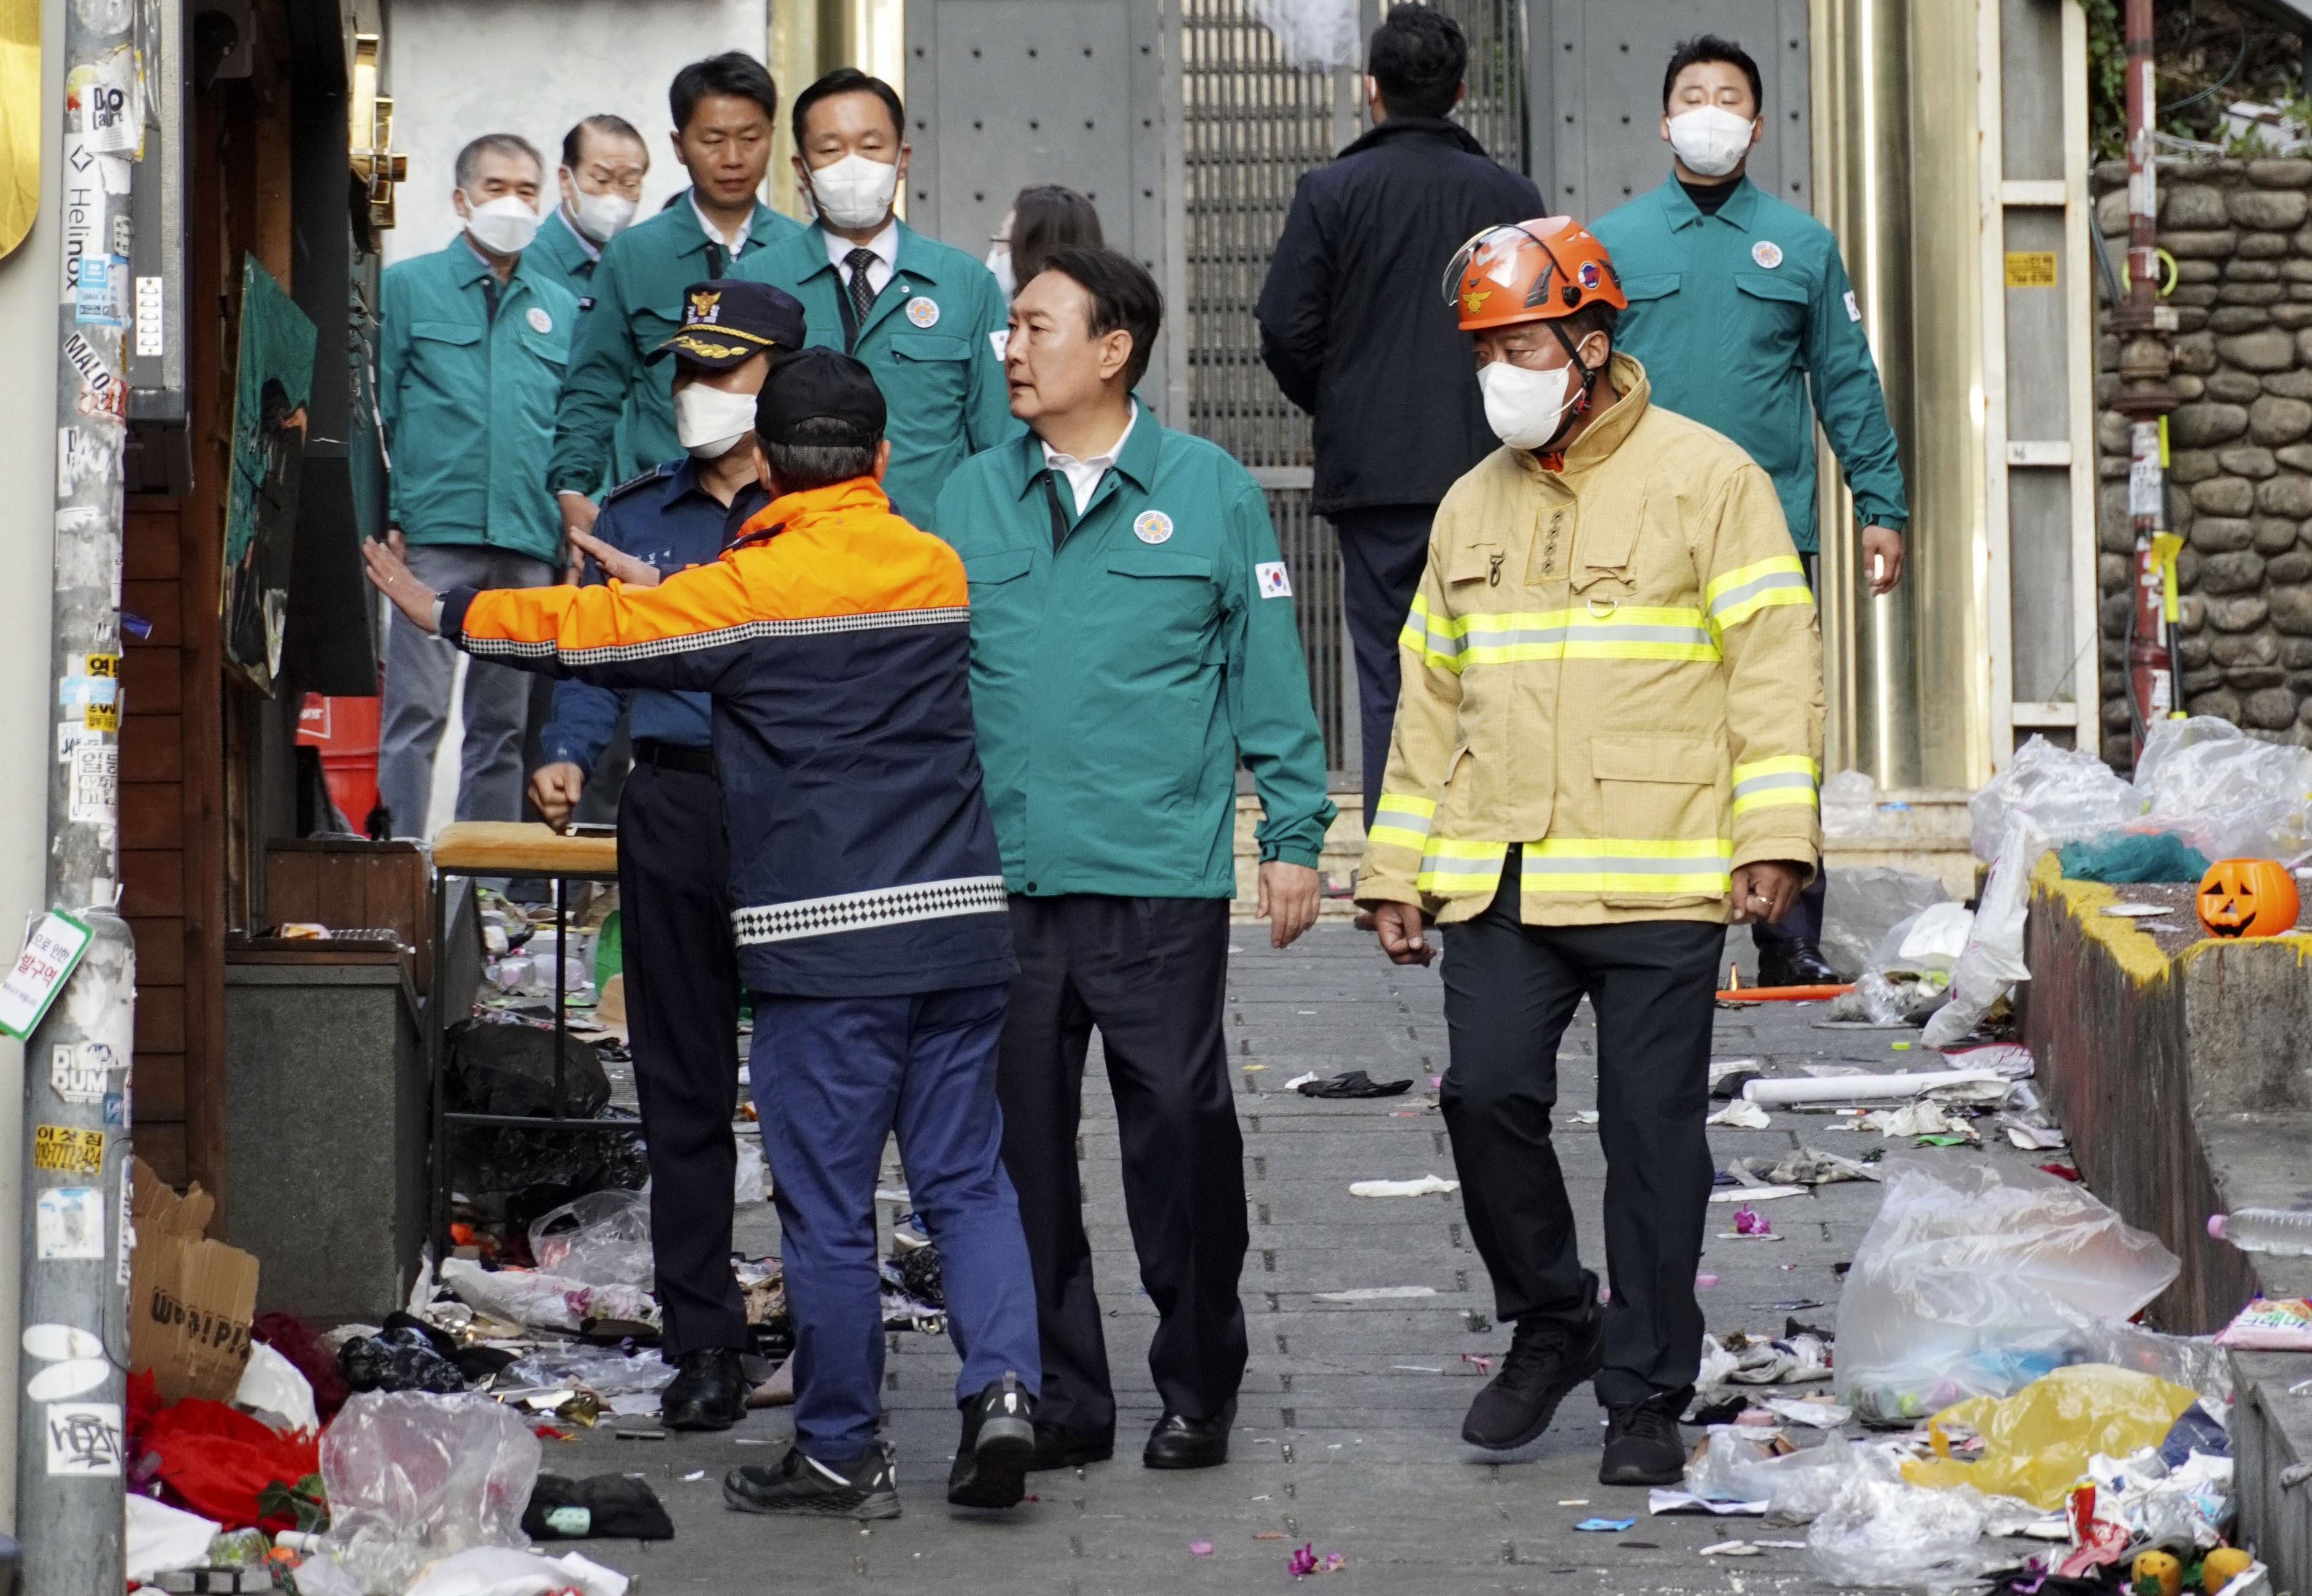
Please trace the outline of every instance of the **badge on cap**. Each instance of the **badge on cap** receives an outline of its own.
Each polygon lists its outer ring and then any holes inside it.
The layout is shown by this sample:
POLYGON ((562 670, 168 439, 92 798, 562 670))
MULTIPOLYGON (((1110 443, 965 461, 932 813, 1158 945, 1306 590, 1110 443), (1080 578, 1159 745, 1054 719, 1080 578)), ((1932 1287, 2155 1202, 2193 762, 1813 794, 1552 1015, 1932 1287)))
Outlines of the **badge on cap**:
POLYGON ((920 329, 928 329, 935 325, 940 319, 941 311, 935 302, 925 296, 918 296, 910 300, 906 306, 905 312, 911 322, 920 329))
POLYGON ((1256 564, 1254 571, 1258 590, 1263 599, 1291 598, 1292 594, 1287 566, 1283 562, 1264 562, 1256 564))
POLYGON ((549 334, 553 329, 553 320, 544 308, 532 306, 528 311, 526 318, 530 328, 539 334, 549 334))
POLYGON ((685 325, 714 324, 719 320, 721 291, 698 290, 688 294, 685 315, 685 325))
POLYGON ((1136 537, 1144 543, 1155 545, 1167 541, 1173 535, 1173 522, 1169 515, 1160 511, 1150 510, 1143 513, 1134 521, 1133 529, 1136 537))
POLYGON ((1770 241, 1761 240, 1754 244, 1751 252, 1752 259, 1760 267, 1770 270, 1778 267, 1783 259, 1783 252, 1779 245, 1770 241))

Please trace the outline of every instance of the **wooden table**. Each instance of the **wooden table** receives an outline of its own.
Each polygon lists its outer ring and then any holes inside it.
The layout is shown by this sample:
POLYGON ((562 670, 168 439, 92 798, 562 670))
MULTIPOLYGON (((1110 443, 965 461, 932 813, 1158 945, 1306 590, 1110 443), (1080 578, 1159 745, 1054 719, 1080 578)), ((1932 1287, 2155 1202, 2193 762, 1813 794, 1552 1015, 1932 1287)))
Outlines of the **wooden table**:
POLYGON ((616 881, 618 853, 615 835, 563 836, 541 823, 459 822, 442 828, 431 847, 434 956, 425 1017, 433 1104, 434 1237, 435 1273, 450 1253, 453 1175, 450 1137, 454 1127, 561 1128, 574 1133, 635 1133, 639 1127, 634 1119, 576 1119, 563 1113, 565 1086, 567 885, 573 881, 616 881), (552 881, 556 935, 553 1012, 555 1074, 550 1116, 512 1116, 447 1109, 448 1030, 469 1015, 446 1013, 450 896, 445 884, 451 876, 543 877, 552 881))

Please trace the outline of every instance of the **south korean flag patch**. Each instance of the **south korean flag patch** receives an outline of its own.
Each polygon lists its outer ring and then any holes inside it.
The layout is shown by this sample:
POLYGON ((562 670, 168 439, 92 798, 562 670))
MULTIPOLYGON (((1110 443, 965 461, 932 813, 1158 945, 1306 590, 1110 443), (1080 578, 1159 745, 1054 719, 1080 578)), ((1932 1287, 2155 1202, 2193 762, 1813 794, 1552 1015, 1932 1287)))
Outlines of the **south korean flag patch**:
POLYGON ((1264 599, 1291 598, 1292 594, 1287 566, 1281 562, 1259 562, 1253 567, 1259 592, 1264 599))

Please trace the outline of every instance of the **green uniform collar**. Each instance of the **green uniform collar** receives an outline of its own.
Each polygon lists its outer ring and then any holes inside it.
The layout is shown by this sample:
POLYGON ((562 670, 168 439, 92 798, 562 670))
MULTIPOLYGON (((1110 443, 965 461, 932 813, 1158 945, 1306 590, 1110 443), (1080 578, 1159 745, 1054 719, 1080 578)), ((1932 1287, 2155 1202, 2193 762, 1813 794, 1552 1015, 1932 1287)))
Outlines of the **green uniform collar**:
MULTIPOLYGON (((460 289, 475 286, 483 277, 492 275, 490 267, 462 230, 445 252, 449 256, 450 274, 454 284, 460 289)), ((529 279, 523 275, 525 251, 515 257, 514 265, 502 288, 510 294, 517 285, 527 286, 529 279)))
MULTIPOLYGON (((1658 190, 1668 226, 1674 232, 1708 219, 1687 195, 1674 172, 1658 190)), ((1746 175, 1736 179, 1730 193, 1716 213, 1716 217, 1747 233, 1758 205, 1758 191, 1746 175)))
MULTIPOLYGON (((703 254, 710 241, 731 254, 730 246, 722 240, 711 237, 701 224, 693 189, 686 189, 682 195, 667 208, 680 213, 688 237, 686 242, 673 251, 677 255, 703 254)), ((750 216, 746 244, 767 242, 764 232, 766 222, 777 215, 758 199, 750 216)))
MULTIPOLYGON (((1147 407, 1134 398, 1132 402, 1137 412, 1123 450, 1111 469, 1132 481, 1143 494, 1152 488, 1160 452, 1162 428, 1147 407)), ((1015 497, 1023 499, 1036 488, 1038 479, 1051 469, 1045 463, 1042 442, 1031 429, 1024 433, 1013 445, 1015 497)))
MULTIPOLYGON (((936 285, 941 275, 936 267, 942 250, 908 226, 903 220, 893 218, 898 235, 892 282, 910 276, 936 285)), ((804 279, 823 273, 836 276, 840 287, 842 280, 836 266, 827 254, 827 232, 821 224, 814 222, 805 232, 814 263, 811 269, 801 274, 804 279)))

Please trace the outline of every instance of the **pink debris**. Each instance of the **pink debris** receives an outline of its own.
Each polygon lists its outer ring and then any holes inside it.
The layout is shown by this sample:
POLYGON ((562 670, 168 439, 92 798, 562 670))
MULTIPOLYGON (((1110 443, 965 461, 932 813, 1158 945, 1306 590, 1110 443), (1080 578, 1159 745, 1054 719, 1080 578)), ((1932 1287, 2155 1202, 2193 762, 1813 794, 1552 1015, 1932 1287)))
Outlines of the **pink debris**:
POLYGON ((1213 1548, 1213 1543, 1207 1540, 1194 1540, 1189 1543, 1188 1548, 1192 1555, 1201 1557, 1212 1555, 1213 1548))
POLYGON ((1493 1365, 1492 1357, 1484 1355, 1463 1354, 1460 1358, 1464 1364, 1473 1365, 1479 1373, 1489 1372, 1493 1365))
POLYGON ((1318 1560, 1313 1551, 1313 1543, 1309 1543, 1291 1553, 1288 1561, 1288 1573, 1296 1579, 1318 1572, 1318 1560))
POLYGON ((1747 1236, 1765 1236, 1773 1234, 1771 1222, 1746 1204, 1738 1208, 1734 1216, 1734 1227, 1736 1233, 1747 1236))

